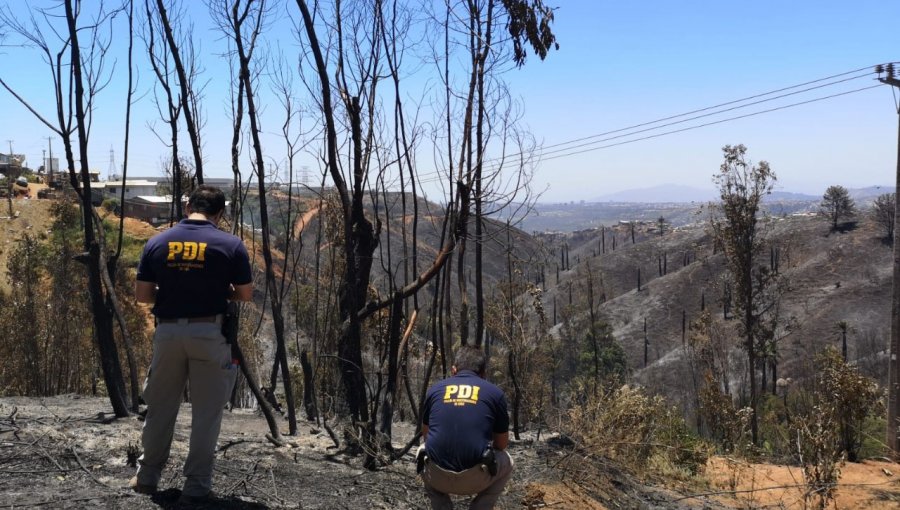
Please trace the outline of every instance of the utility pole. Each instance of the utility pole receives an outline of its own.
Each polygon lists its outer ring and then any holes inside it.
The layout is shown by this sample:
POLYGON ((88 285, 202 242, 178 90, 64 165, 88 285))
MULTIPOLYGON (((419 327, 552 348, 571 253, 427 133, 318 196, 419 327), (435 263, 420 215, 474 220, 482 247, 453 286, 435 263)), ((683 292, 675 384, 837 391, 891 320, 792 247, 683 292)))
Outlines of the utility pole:
MULTIPOLYGON (((893 243, 893 285, 891 315, 891 335, 889 355, 889 369, 886 444, 893 451, 895 458, 900 454, 900 405, 900 229, 895 229, 893 243)), ((894 222, 896 226, 900 220, 900 106, 897 106, 898 120, 898 151, 896 177, 894 222)), ((878 65, 875 70, 881 82, 900 89, 900 81, 895 76, 895 69, 892 62, 884 66, 878 65)))
POLYGON ((13 140, 6 140, 9 144, 9 152, 7 168, 6 175, 7 187, 8 207, 9 217, 12 218, 13 216, 13 205, 12 201, 13 191, 12 185, 13 181, 12 172, 13 163, 12 144, 13 140))
POLYGON ((49 159, 44 163, 49 166, 48 179, 48 185, 52 188, 54 188, 53 162, 52 143, 52 136, 48 138, 47 136, 49 159))

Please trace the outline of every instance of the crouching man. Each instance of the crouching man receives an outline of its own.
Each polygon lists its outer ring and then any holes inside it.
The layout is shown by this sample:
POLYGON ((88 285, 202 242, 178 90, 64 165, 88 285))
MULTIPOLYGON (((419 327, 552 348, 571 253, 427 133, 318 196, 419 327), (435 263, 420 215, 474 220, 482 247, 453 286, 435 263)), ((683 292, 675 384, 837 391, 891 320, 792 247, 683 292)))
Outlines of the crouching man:
POLYGON ((453 376, 437 383, 428 390, 423 413, 423 427, 424 447, 420 447, 417 457, 419 470, 433 510, 451 510, 453 506, 449 494, 464 495, 477 495, 468 507, 473 510, 492 509, 512 474, 513 462, 506 450, 509 438, 509 422, 506 397, 498 387, 485 380, 486 360, 484 353, 476 347, 463 346, 458 351, 451 369, 453 376))

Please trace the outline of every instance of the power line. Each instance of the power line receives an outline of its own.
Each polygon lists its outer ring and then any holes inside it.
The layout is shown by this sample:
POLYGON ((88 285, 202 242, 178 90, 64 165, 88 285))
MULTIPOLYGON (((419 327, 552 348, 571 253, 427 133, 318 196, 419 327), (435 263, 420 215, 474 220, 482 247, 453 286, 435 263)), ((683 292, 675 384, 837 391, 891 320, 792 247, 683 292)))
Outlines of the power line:
MULTIPOLYGON (((873 66, 864 67, 818 79, 753 95, 739 99, 729 101, 706 107, 693 110, 686 112, 609 131, 554 144, 543 147, 546 148, 551 148, 587 140, 662 122, 731 105, 809 85, 842 77, 850 74, 854 74, 868 70, 865 74, 841 80, 811 88, 806 90, 812 90, 863 77, 872 73, 873 66)), ((780 97, 785 97, 802 91, 791 93, 780 97)))
MULTIPOLYGON (((872 71, 793 92, 705 114, 636 131, 632 129, 651 125, 682 117, 723 107, 825 81, 832 80, 873 68, 875 66, 867 66, 827 77, 789 86, 731 101, 625 127, 550 145, 538 150, 535 156, 544 160, 550 160, 658 137, 763 114, 859 92, 880 86, 874 85, 769 109, 670 131, 612 144, 603 145, 572 152, 576 148, 586 147, 614 139, 618 139, 735 110, 854 80, 868 76, 872 71), (625 131, 631 132, 586 143, 552 150, 546 150, 625 131), (558 154, 547 158, 542 157, 549 154, 558 154)), ((446 176, 437 170, 432 177, 421 178, 419 182, 425 184, 444 180, 446 176)), ((506 155, 503 159, 516 157, 522 153, 506 155)), ((488 161, 499 161, 498 157, 488 161)), ((489 165, 495 169, 499 165, 489 165)))
MULTIPOLYGON (((867 75, 861 75, 829 83, 820 85, 740 105, 725 109, 694 116, 679 120, 618 135, 604 138, 585 143, 563 148, 548 151, 542 150, 540 152, 541 156, 549 154, 553 154, 625 137, 634 135, 704 118, 772 101, 841 83, 865 77, 867 75)), ((629 130, 632 128, 623 128, 607 133, 608 134, 629 130)), ((521 153, 516 153, 506 157, 515 157, 521 155, 521 153)), ((594 135, 582 140, 598 137, 603 135, 594 135)), ((682 116, 684 115, 669 117, 670 119, 682 116)), ((573 143, 573 141, 563 143, 568 144, 573 143)), ((652 123, 646 123, 641 125, 647 125, 652 123)), ((564 145, 562 144, 556 144, 555 146, 564 145)))
POLYGON ((625 141, 615 143, 586 149, 569 153, 561 154, 542 159, 543 160, 550 160, 559 158, 627 144, 639 141, 650 139, 718 124, 763 114, 812 103, 876 88, 882 86, 880 85, 873 85, 809 100, 751 113, 678 129, 625 141))
MULTIPOLYGON (((566 152, 545 158, 540 153, 541 162, 580 154, 641 141, 692 130, 723 123, 755 116, 804 105, 864 91, 879 87, 881 83, 869 86, 803 101, 737 116, 655 134, 610 144, 597 146, 570 152, 566 152)), ((426 184, 443 180, 446 177, 439 172, 434 172, 434 176, 419 180, 420 184, 426 184)), ((599 140, 588 145, 629 136, 649 130, 643 130, 637 132, 621 135, 604 140, 599 140)), ((556 150, 549 153, 557 153, 562 151, 556 150)), ((571 147, 567 150, 574 149, 579 147, 571 147)))

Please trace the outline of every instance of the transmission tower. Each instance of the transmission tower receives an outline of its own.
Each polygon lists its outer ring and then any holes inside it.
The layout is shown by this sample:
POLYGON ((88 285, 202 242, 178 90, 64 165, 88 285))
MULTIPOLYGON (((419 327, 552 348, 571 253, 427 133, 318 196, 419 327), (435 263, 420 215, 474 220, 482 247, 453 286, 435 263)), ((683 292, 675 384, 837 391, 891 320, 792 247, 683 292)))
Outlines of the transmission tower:
POLYGON ((115 156, 113 147, 111 145, 109 153, 109 165, 107 179, 109 181, 113 181, 118 180, 118 177, 116 169, 115 160, 115 156))
POLYGON ((310 177, 310 170, 309 166, 303 165, 305 166, 301 166, 301 173, 300 177, 301 183, 305 186, 309 186, 310 177))

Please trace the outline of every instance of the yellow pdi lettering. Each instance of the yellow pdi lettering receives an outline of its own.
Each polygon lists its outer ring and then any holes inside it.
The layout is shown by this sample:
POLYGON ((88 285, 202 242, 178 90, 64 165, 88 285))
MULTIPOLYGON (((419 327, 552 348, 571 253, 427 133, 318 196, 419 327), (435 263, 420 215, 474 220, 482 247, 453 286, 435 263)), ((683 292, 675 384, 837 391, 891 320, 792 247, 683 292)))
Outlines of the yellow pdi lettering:
POLYGON ((173 241, 168 243, 168 253, 167 260, 171 261, 176 259, 176 256, 181 255, 180 260, 191 261, 195 260, 201 262, 205 261, 205 253, 208 243, 184 242, 173 241))
POLYGON ((174 241, 169 241, 168 244, 168 253, 167 260, 171 261, 175 259, 176 255, 182 253, 184 249, 184 245, 182 242, 174 241))
POLYGON ((457 385, 449 385, 446 387, 445 394, 443 400, 446 401, 450 400, 452 396, 456 394, 459 388, 457 385))

